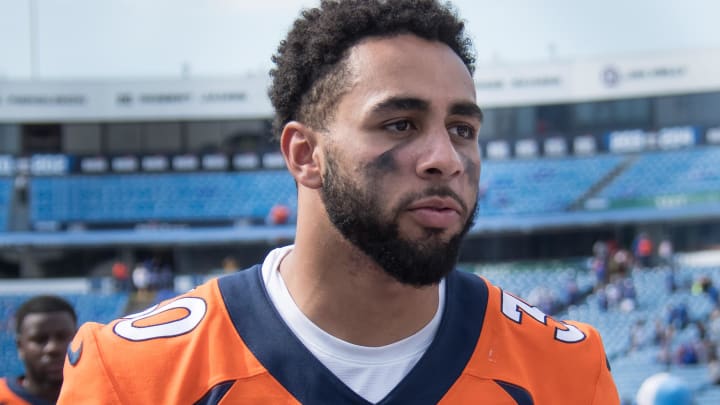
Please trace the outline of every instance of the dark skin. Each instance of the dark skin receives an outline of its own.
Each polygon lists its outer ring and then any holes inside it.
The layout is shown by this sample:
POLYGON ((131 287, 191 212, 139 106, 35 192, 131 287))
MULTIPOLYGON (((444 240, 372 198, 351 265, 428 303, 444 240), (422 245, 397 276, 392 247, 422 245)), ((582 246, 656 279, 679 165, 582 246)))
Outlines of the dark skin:
POLYGON ((31 394, 52 403, 56 402, 58 398, 63 379, 62 371, 66 352, 76 330, 76 323, 71 314, 61 311, 56 312, 30 313, 23 320, 18 332, 16 342, 19 355, 25 366, 26 373, 20 384, 31 394))
MULTIPOLYGON (((397 166, 395 155, 405 144, 400 144, 384 152, 374 159, 366 166, 366 170, 369 175, 373 174, 378 175, 396 170, 397 166)), ((469 173, 468 180, 469 184, 477 184, 479 181, 479 175, 475 175, 474 173, 479 173, 480 171, 477 164, 471 159, 463 155, 461 155, 466 172, 469 173)))
MULTIPOLYGON (((376 114, 384 114, 401 112, 425 114, 429 109, 429 105, 426 101, 410 97, 400 97, 387 100, 372 108, 376 114)), ((384 152, 370 162, 366 167, 367 173, 376 176, 396 170, 398 166, 395 155, 405 146, 410 142, 406 142, 397 145, 384 152)), ((481 123, 483 119, 483 114, 481 110, 477 105, 470 103, 456 103, 450 107, 448 113, 460 116, 474 117, 481 123)), ((461 158, 466 172, 470 175, 468 180, 471 185, 479 183, 479 165, 473 161, 473 159, 460 153, 461 158)))

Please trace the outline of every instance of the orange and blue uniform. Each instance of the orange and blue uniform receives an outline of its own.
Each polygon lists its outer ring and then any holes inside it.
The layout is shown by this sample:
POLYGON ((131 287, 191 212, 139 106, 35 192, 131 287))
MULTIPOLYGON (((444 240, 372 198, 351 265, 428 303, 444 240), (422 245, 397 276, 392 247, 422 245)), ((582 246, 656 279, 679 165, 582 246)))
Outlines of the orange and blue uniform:
MULTIPOLYGON (((366 400, 347 387, 304 347, 278 314, 265 289, 259 265, 248 270, 212 280, 192 291, 140 313, 114 321, 106 326, 90 323, 82 327, 69 347, 65 367, 65 378, 59 404, 370 404, 366 400)), ((612 379, 600 336, 595 329, 582 323, 557 321, 485 280, 472 274, 456 271, 447 276, 446 304, 441 325, 430 348, 408 374, 379 404, 583 404, 608 405, 619 404, 618 394, 612 379)))
POLYGON ((33 395, 23 388, 20 382, 21 378, 0 378, 0 405, 52 405, 48 401, 33 395))

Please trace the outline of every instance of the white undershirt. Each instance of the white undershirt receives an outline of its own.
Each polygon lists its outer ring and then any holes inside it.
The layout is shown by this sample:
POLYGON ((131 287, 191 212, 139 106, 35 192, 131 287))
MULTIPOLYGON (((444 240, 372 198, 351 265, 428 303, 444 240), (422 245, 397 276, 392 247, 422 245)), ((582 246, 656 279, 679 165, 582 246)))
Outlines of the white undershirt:
POLYGON ((410 371, 425 352, 435 336, 441 320, 445 299, 445 279, 440 282, 438 310, 431 321, 417 333, 404 339, 382 347, 369 347, 356 345, 337 338, 324 331, 303 314, 292 298, 278 270, 281 259, 293 249, 292 245, 270 251, 262 266, 262 272, 267 291, 273 303, 287 325, 313 355, 347 386, 369 402, 376 403, 383 399, 410 371))

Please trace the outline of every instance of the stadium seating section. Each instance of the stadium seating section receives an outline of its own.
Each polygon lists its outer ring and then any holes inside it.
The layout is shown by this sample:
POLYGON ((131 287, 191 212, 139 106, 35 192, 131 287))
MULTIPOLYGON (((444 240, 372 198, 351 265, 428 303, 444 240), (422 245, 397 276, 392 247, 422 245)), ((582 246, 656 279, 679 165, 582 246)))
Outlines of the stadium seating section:
MULTIPOLYGON (((547 214, 613 212, 621 212, 626 209, 689 208, 701 206, 718 206, 720 202, 720 164, 720 146, 705 146, 691 149, 647 152, 640 154, 606 154, 584 157, 542 158, 484 161, 480 185, 480 214, 484 219, 503 218, 542 217, 547 214)), ((295 188, 292 177, 284 170, 233 172, 80 175, 31 177, 29 185, 30 224, 39 225, 49 223, 64 224, 115 225, 158 222, 200 224, 224 222, 262 224, 275 204, 288 206, 293 222, 296 205, 295 188)), ((0 179, 0 230, 7 229, 8 203, 11 188, 9 179, 0 179)))
MULTIPOLYGON (((598 329, 603 339, 612 368, 613 375, 624 403, 633 404, 638 389, 645 379, 657 373, 668 372, 685 380, 693 390, 697 404, 720 404, 720 386, 711 384, 708 364, 701 362, 694 364, 680 364, 676 361, 665 362, 660 360, 662 346, 648 337, 653 335, 656 321, 666 325, 670 308, 681 303, 688 309, 688 321, 685 326, 677 326, 666 350, 671 354, 678 352, 681 345, 699 341, 700 333, 697 327, 698 322, 707 327, 706 333, 711 333, 712 327, 707 320, 714 305, 706 294, 691 293, 690 285, 701 276, 710 276, 716 286, 720 285, 720 267, 687 268, 676 269, 676 279, 680 288, 670 293, 666 284, 669 268, 653 268, 633 271, 631 278, 637 287, 637 303, 635 309, 627 310, 616 307, 603 310, 599 304, 598 293, 588 292, 578 304, 568 305, 553 316, 558 319, 572 319, 590 323, 598 329), (646 338, 643 345, 630 350, 631 331, 634 324, 642 325, 642 335, 646 338)), ((501 286, 507 291, 524 298, 533 305, 537 305, 530 297, 539 284, 547 288, 548 292, 562 303, 567 279, 574 278, 581 292, 587 292, 592 281, 587 273, 562 266, 513 267, 493 265, 482 265, 472 270, 501 286)))
POLYGON ((653 203, 658 198, 666 197, 668 206, 674 203, 686 204, 688 203, 719 202, 720 196, 720 148, 715 147, 665 152, 649 152, 638 156, 637 161, 620 175, 600 193, 601 197, 608 198, 614 207, 633 206, 640 206, 653 203))
POLYGON ((608 175, 622 161, 622 157, 613 155, 602 155, 604 156, 569 158, 498 161, 488 161, 483 163, 481 182, 482 198, 480 202, 480 211, 483 216, 539 214, 549 212, 564 212, 595 184, 608 175))
POLYGON ((0 232, 7 230, 8 226, 8 221, 10 213, 10 203, 12 194, 12 190, 13 184, 11 179, 7 178, 0 178, 0 232))
POLYGON ((285 170, 236 173, 218 172, 214 173, 159 174, 109 175, 88 176, 84 175, 60 177, 37 177, 30 180, 31 223, 51 222, 68 223, 76 222, 89 223, 127 223, 157 221, 199 222, 248 219, 262 221, 268 214, 273 205, 279 203, 287 205, 292 209, 295 204, 295 186, 292 178, 285 170))

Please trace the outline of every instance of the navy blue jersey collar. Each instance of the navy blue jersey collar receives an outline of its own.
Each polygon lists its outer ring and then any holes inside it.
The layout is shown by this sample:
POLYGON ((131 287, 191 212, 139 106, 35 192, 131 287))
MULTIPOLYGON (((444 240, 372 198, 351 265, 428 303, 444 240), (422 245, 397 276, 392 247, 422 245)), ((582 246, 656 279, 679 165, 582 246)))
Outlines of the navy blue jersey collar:
MULTIPOLYGON (((330 371, 305 347, 284 322, 269 298, 262 277, 260 265, 220 278, 218 284, 230 317, 242 339, 262 365, 302 404, 370 404, 344 384, 330 371)), ((435 338, 426 352, 409 374, 378 404, 435 404, 441 399, 460 376, 471 356, 479 338, 487 306, 488 292, 486 284, 475 275, 454 270, 447 278, 446 304, 442 320, 435 338)))
POLYGON ((51 403, 43 399, 33 395, 28 392, 19 382, 23 377, 22 376, 17 378, 7 378, 7 384, 10 391, 27 402, 31 405, 51 405, 51 403))

